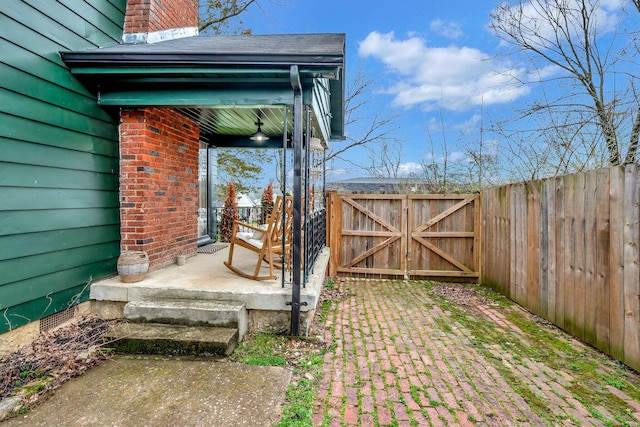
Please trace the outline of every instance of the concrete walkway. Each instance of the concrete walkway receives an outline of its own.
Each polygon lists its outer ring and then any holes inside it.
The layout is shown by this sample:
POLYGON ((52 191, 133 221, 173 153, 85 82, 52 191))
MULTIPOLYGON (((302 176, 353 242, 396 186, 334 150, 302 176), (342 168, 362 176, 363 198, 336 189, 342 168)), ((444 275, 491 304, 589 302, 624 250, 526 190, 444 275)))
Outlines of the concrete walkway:
POLYGON ((135 356, 131 358, 119 358, 107 361, 63 385, 48 401, 24 414, 3 422, 3 427, 21 426, 38 427, 61 426, 77 427, 94 426, 154 427, 177 426, 210 426, 214 427, 243 426, 261 427, 274 425, 280 420, 286 391, 291 378, 291 372, 288 368, 256 366, 217 361, 212 359, 186 360, 135 356))
POLYGON ((625 370, 598 352, 577 342, 555 328, 538 324, 532 332, 524 332, 512 319, 521 319, 524 325, 536 323, 534 318, 515 306, 495 303, 484 299, 465 309, 441 299, 432 293, 427 282, 348 280, 335 284, 351 296, 332 305, 326 320, 326 337, 336 350, 325 353, 323 376, 313 418, 315 425, 402 426, 459 426, 482 425, 492 426, 601 425, 638 425, 640 421, 640 381, 635 373, 625 370))

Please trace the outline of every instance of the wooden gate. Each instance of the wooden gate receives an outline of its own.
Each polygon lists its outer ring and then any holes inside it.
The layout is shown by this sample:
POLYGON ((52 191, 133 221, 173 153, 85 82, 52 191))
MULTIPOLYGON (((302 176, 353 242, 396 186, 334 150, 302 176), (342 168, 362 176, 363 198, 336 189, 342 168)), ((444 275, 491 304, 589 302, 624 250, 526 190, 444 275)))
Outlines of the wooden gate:
POLYGON ((479 199, 477 195, 420 195, 342 194, 331 192, 328 196, 328 235, 327 240, 331 250, 330 275, 428 277, 470 278, 475 279, 479 277, 479 199))

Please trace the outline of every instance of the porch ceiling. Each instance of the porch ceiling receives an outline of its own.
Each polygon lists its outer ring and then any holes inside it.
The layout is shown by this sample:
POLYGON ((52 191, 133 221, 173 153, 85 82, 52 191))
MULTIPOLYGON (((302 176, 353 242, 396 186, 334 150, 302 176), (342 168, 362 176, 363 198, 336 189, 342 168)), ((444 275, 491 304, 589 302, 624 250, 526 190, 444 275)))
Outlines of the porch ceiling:
POLYGON ((292 133, 292 116, 293 92, 291 83, 294 66, 303 88, 303 103, 312 108, 311 125, 315 135, 326 141, 344 140, 344 72, 345 34, 296 34, 283 35, 190 37, 151 44, 122 45, 76 52, 61 52, 62 59, 76 76, 91 90, 98 95, 98 102, 105 107, 132 107, 159 106, 174 107, 201 125, 201 137, 220 147, 282 147, 283 135, 292 133), (262 124, 262 131, 271 137, 266 143, 258 143, 248 138, 256 131, 258 119, 262 124))
POLYGON ((228 147, 283 148, 283 124, 286 120, 288 147, 291 148, 291 140, 290 136, 293 130, 293 122, 291 108, 283 106, 223 106, 219 107, 195 107, 179 108, 178 111, 200 124, 201 138, 218 147, 228 147), (268 135, 270 139, 261 143, 254 142, 248 138, 256 131, 258 119, 261 123, 261 129, 264 134, 268 135))

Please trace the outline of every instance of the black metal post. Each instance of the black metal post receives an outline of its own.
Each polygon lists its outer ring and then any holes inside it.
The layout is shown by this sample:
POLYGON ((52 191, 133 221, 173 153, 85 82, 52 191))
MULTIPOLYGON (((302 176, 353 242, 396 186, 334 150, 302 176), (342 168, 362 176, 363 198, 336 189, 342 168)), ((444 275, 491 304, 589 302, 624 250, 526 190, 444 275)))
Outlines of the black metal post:
POLYGON ((207 143, 206 154, 206 198, 207 220, 207 232, 212 240, 215 242, 218 236, 217 229, 217 213, 215 210, 215 192, 213 186, 213 182, 215 182, 215 178, 212 171, 213 165, 213 161, 212 157, 214 148, 212 148, 210 144, 207 143))
POLYGON ((323 205, 326 209, 326 150, 323 150, 323 154, 322 165, 323 166, 322 173, 322 178, 323 194, 322 207, 323 205))
POLYGON ((300 272, 301 266, 301 232, 302 228, 301 219, 301 210, 302 192, 301 184, 303 121, 302 86, 301 87, 300 77, 297 65, 292 65, 290 69, 290 78, 291 84, 294 94, 293 117, 293 149, 294 153, 293 194, 293 248, 292 275, 292 287, 291 336, 298 336, 300 332, 300 294, 301 276, 300 272))
POLYGON ((311 112, 309 108, 307 108, 305 118, 306 131, 305 134, 305 148, 304 152, 305 162, 304 187, 304 204, 303 208, 304 216, 304 225, 305 229, 304 238, 304 264, 302 286, 306 289, 306 281, 308 276, 309 264, 309 246, 310 204, 309 181, 310 148, 311 128, 310 124, 311 116, 311 112))
MULTIPOLYGON (((283 200, 283 207, 286 207, 286 153, 288 146, 288 133, 287 110, 286 104, 283 108, 283 129, 282 154, 281 158, 282 162, 281 179, 281 189, 283 200)), ((285 258, 286 237, 283 233, 283 236, 281 244, 282 264, 281 287, 285 287, 285 264, 286 256, 285 258)), ((282 209, 281 226, 281 230, 286 230, 286 209, 282 209)))

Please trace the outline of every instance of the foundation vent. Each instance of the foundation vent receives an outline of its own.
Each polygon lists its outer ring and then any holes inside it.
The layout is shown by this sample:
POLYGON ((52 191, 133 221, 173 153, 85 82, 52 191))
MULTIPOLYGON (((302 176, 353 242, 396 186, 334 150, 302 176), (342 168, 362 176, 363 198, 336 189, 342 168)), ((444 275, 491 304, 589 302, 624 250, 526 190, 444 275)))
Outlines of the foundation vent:
POLYGON ((75 315, 75 306, 64 310, 45 317, 40 320, 40 333, 51 331, 50 330, 54 329, 64 323, 69 321, 73 319, 75 315))

